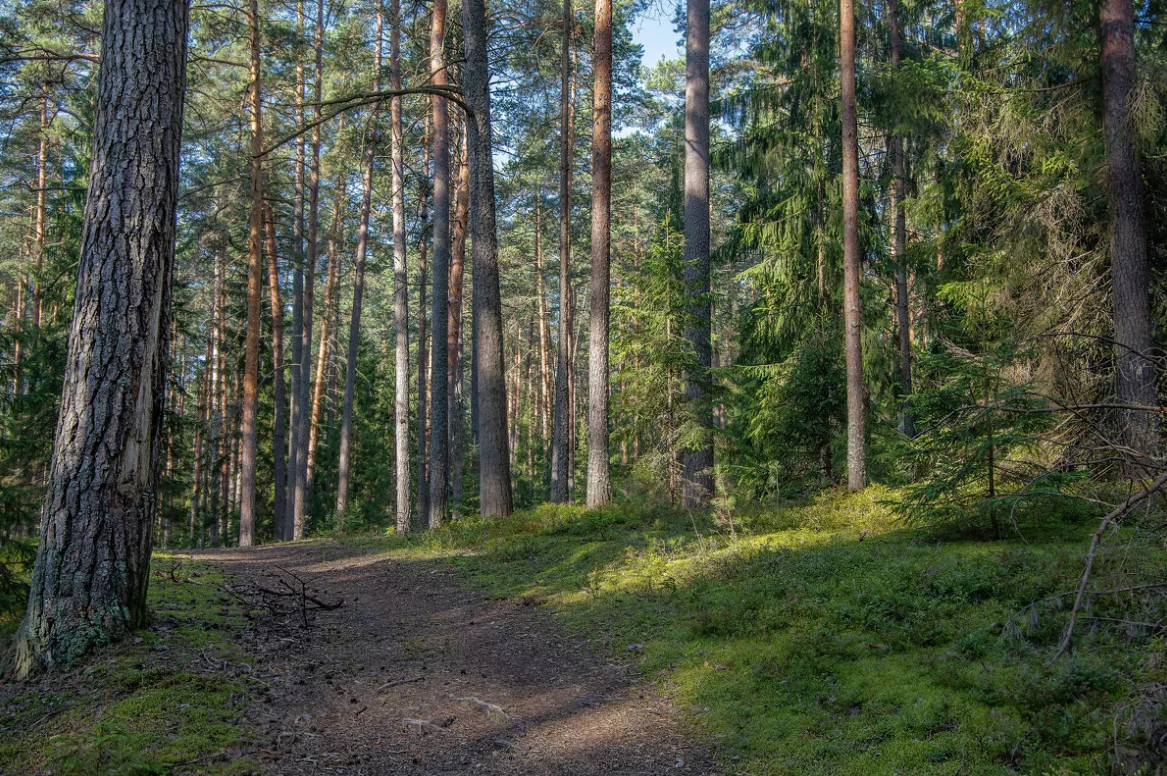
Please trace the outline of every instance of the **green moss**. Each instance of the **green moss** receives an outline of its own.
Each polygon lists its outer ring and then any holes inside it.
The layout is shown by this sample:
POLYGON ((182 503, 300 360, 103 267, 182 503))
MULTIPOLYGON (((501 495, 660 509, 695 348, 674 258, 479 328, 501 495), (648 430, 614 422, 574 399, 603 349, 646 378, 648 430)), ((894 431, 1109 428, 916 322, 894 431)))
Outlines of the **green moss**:
POLYGON ((224 579, 218 571, 156 555, 154 568, 163 572, 152 579, 150 589, 151 629, 122 644, 98 653, 72 673, 49 676, 47 682, 57 690, 45 693, 38 689, 10 699, 6 708, 0 709, 0 761, 13 772, 127 775, 196 771, 207 774, 243 773, 255 768, 253 760, 238 757, 238 749, 245 743, 239 721, 248 704, 248 683, 227 670, 211 670, 203 655, 231 665, 242 659, 239 649, 222 638, 225 630, 243 628, 243 614, 236 603, 216 587, 224 579))
MULTIPOLYGON (((600 648, 627 655, 626 646, 637 643, 643 670, 690 713, 695 729, 720 745, 734 773, 839 776, 877 774, 1086 774, 1106 771, 1116 706, 1147 676, 1148 653, 1162 648, 1142 637, 1112 629, 1082 630, 1076 653, 1047 667, 1066 617, 1056 604, 1015 618, 1028 604, 1074 587, 1090 526, 1073 521, 1041 526, 1024 540, 981 543, 902 527, 887 506, 897 494, 872 487, 859 495, 834 490, 807 504, 741 517, 733 527, 659 506, 625 505, 596 510, 546 506, 499 521, 473 519, 421 536, 351 539, 346 543, 399 558, 441 558, 454 565, 474 583, 497 595, 548 604, 600 648)), ((1133 536, 1135 546, 1120 563, 1102 559, 1095 584, 1105 589, 1108 573, 1125 580, 1167 562, 1163 549, 1133 536)))

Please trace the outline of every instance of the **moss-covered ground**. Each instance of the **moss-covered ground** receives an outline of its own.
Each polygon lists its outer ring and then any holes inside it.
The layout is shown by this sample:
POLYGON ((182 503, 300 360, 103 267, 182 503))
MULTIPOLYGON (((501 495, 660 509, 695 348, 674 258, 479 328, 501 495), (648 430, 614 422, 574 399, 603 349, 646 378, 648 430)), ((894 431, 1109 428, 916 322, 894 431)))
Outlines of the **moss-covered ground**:
MULTIPOLYGON (((244 734, 239 722, 248 702, 248 677, 238 668, 243 658, 233 639, 245 627, 241 607, 217 588, 222 576, 215 568, 178 561, 164 554, 156 554, 149 594, 153 625, 132 640, 97 654, 84 665, 54 672, 30 684, 5 686, 0 697, 0 774, 135 776, 139 774, 246 773, 255 767, 250 758, 239 756, 244 734)), ((15 616, 3 622, 5 641, 15 628, 15 616)))
MULTIPOLYGON (((831 491, 801 505, 720 521, 657 505, 622 505, 599 510, 547 506, 503 520, 467 519, 426 535, 335 538, 350 551, 391 558, 441 558, 491 594, 551 608, 598 649, 634 657, 650 680, 686 710, 691 731, 715 746, 733 774, 809 776, 1085 775, 1112 772, 1116 750, 1131 762, 1156 749, 1143 740, 1165 731, 1167 644, 1159 637, 1167 617, 1156 588, 1113 593, 1104 592, 1167 582, 1162 532, 1132 523, 1110 537, 1098 561, 1089 608, 1079 624, 1072 652, 1054 661, 1073 590, 1095 522, 1088 516, 1054 516, 998 542, 904 527, 886 504, 895 494, 874 487, 857 496, 831 491)), ((217 588, 217 570, 159 556, 150 592, 155 624, 136 641, 98 654, 87 666, 5 695, 0 712, 0 767, 11 774, 239 773, 254 768, 240 723, 251 679, 236 668, 246 660, 235 645, 247 614, 217 588)))
MULTIPOLYGON (((720 746, 736 774, 810 776, 1005 774, 1060 775, 1110 773, 1113 748, 1140 689, 1160 680, 1167 649, 1147 620, 1162 621, 1158 600, 1126 594, 1096 596, 1071 653, 1050 664, 1067 618, 1070 591, 1079 577, 1093 521, 1056 518, 1001 542, 963 538, 904 528, 884 502, 895 495, 874 487, 859 496, 830 491, 809 504, 720 524, 661 506, 619 506, 596 511, 548 506, 501 521, 467 521, 424 536, 346 539, 373 552, 446 558, 472 581, 496 594, 553 607, 600 648, 638 656, 644 671, 690 711, 694 731, 720 746)), ((1093 581, 1096 591, 1163 581, 1166 557, 1161 544, 1131 528, 1109 542, 1093 581)))

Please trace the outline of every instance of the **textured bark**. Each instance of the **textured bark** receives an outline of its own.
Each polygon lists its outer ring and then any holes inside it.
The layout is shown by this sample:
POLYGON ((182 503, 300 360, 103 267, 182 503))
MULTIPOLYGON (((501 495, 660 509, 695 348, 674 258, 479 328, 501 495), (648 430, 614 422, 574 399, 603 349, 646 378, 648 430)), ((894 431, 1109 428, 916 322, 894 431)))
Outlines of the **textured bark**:
MULTIPOLYGON (((301 364, 294 424, 294 442, 296 449, 295 487, 292 493, 293 513, 291 539, 298 540, 304 537, 310 497, 309 486, 309 462, 308 448, 310 443, 311 366, 315 274, 317 270, 320 176, 321 129, 318 123, 312 132, 308 187, 308 209, 306 235, 306 252, 303 287, 301 339, 301 364)), ((324 0, 319 0, 317 7, 314 76, 315 120, 321 119, 323 87, 324 0)))
POLYGON ((263 211, 264 207, 261 153, 263 149, 262 128, 260 37, 258 0, 250 0, 248 18, 249 24, 250 72, 250 204, 248 246, 247 321, 242 399, 239 545, 246 548, 253 543, 255 530, 256 491, 258 382, 263 256, 263 211))
MULTIPOLYGON (((438 528, 445 519, 448 502, 449 457, 448 398, 448 322, 450 242, 450 164, 447 99, 435 95, 432 101, 433 117, 433 183, 434 187, 432 317, 432 361, 430 399, 431 426, 428 527, 438 528)), ((430 52, 431 82, 436 86, 447 85, 444 51, 447 0, 434 0, 431 29, 430 52)))
POLYGON ((211 507, 204 523, 204 529, 210 529, 206 540, 212 546, 217 546, 219 541, 221 505, 225 501, 223 440, 225 417, 223 351, 225 322, 223 282, 224 273, 221 252, 215 259, 213 286, 213 344, 211 390, 211 424, 210 439, 211 466, 208 473, 211 483, 211 507))
MULTIPOLYGON (((570 333, 569 346, 568 398, 567 445, 567 468, 568 472, 567 485, 568 494, 567 503, 573 503, 575 499, 575 478, 577 469, 578 421, 578 393, 579 383, 578 379, 579 371, 579 333, 574 323, 570 333)), ((575 296, 573 287, 570 302, 574 314, 574 306, 575 296)))
MULTIPOLYGON (((325 396, 330 386, 334 386, 332 366, 335 360, 336 344, 336 320, 338 305, 340 260, 338 245, 344 233, 345 220, 344 216, 347 206, 347 178, 342 164, 337 173, 333 206, 333 215, 327 253, 328 267, 326 277, 324 308, 322 312, 316 372, 309 423, 309 436, 307 466, 307 497, 310 505, 315 489, 315 469, 316 455, 322 430, 322 421, 325 403, 325 396)), ((344 132, 343 120, 339 125, 339 131, 344 132)))
MULTIPOLYGON (((339 531, 344 530, 348 506, 351 450, 353 434, 353 410, 364 288, 366 256, 371 213, 373 176, 377 135, 376 124, 379 114, 380 103, 375 103, 365 134, 363 189, 357 245, 354 260, 354 285, 347 354, 337 477, 336 526, 339 531)), ((377 17, 373 87, 373 92, 379 92, 381 87, 380 72, 382 63, 383 14, 379 10, 377 17)))
POLYGON ((506 413, 507 405, 504 365, 502 312, 497 241, 487 45, 487 28, 485 0, 463 0, 466 66, 464 87, 466 100, 473 113, 466 124, 471 171, 471 226, 475 344, 474 364, 476 369, 480 479, 480 511, 485 516, 510 516, 514 511, 507 443, 506 413))
POLYGON ((608 413, 609 375, 611 156, 612 10, 611 0, 596 0, 595 9, 593 117, 592 211, 589 370, 588 397, 588 466, 586 499, 589 507, 603 506, 611 502, 608 413))
POLYGON ((540 373, 541 393, 540 412, 543 452, 544 456, 548 456, 548 446, 550 442, 550 425, 552 401, 552 384, 550 346, 551 340, 548 304, 546 297, 544 267, 542 248, 542 188, 536 193, 535 231, 536 292, 540 324, 540 373))
MULTIPOLYGON (((195 433, 193 450, 194 454, 193 487, 189 517, 189 545, 192 549, 198 546, 197 526, 200 525, 202 503, 205 496, 206 489, 203 480, 203 434, 205 422, 207 373, 205 369, 199 381, 196 415, 195 433)), ((209 363, 210 343, 208 338, 207 360, 209 363)))
MULTIPOLYGON (((391 158, 394 267, 395 385, 396 506, 396 532, 405 534, 410 528, 409 401, 408 294, 404 192, 401 98, 397 95, 391 99, 391 158)), ((400 0, 391 0, 390 72, 391 90, 401 90, 400 50, 400 0)))
POLYGON ((464 451, 466 441, 463 396, 464 359, 463 354, 463 316, 464 270, 469 209, 469 169, 466 156, 464 125, 454 195, 454 218, 452 226, 449 296, 448 363, 448 403, 451 499, 450 508, 452 519, 459 519, 462 513, 464 451))
MULTIPOLYGON (((892 263, 895 268, 896 308, 900 365, 900 388, 903 402, 899 415, 899 426, 902 433, 910 437, 915 435, 914 421, 912 413, 911 396, 913 392, 912 377, 910 296, 907 267, 904 263, 906 236, 905 214, 903 204, 906 197, 904 143, 903 136, 895 132, 891 138, 892 166, 892 210, 893 222, 892 263)), ((891 65, 893 70, 900 69, 902 54, 902 31, 900 25, 898 0, 889 0, 887 9, 891 38, 891 65)))
MULTIPOLYGON (((1117 343, 1115 393, 1118 403, 1147 406, 1157 406, 1157 378, 1154 362, 1145 225, 1143 190, 1132 110, 1136 64, 1134 41, 1134 12, 1131 0, 1103 0, 1100 7, 1101 58, 1103 94, 1103 124, 1106 152, 1115 337, 1117 343)), ((1143 455, 1157 455, 1160 445, 1158 419, 1154 413, 1130 409, 1120 423, 1122 443, 1143 455)))
MULTIPOLYGON (((301 405, 302 383, 305 378, 303 340, 303 319, 305 256, 304 228, 305 224, 306 167, 304 139, 302 135, 294 141, 293 251, 295 265, 293 280, 293 301, 291 346, 292 354, 289 417, 291 421, 289 437, 286 485, 286 508, 277 528, 277 538, 284 541, 292 540, 294 536, 296 483, 299 473, 299 432, 302 413, 301 405)), ((295 87, 297 98, 294 114, 296 126, 304 126, 305 81, 303 64, 298 60, 295 67, 295 87)), ((297 2, 297 31, 302 34, 304 25, 303 1, 297 2)))
MULTIPOLYGON (((426 298, 428 210, 428 187, 423 175, 421 198, 419 203, 420 217, 418 284, 419 289, 418 314, 419 327, 418 354, 418 376, 417 463, 416 499, 419 529, 428 525, 429 509, 428 463, 427 448, 429 417, 427 399, 428 352, 426 298)), ((423 171, 429 168, 429 121, 427 117, 423 146, 423 171)))
POLYGON ((274 415, 273 422, 273 485, 274 491, 273 520, 276 539, 282 539, 282 524, 286 511, 286 455, 287 401, 284 369, 283 306, 281 295, 274 215, 270 205, 265 205, 265 226, 268 260, 269 284, 272 324, 273 384, 274 415))
POLYGON ((858 150, 855 69, 855 21, 853 0, 840 0, 841 30, 841 104, 843 167, 844 277, 844 314, 848 420, 848 484, 852 492, 866 487, 865 456, 865 402, 862 363, 862 315, 860 291, 861 260, 858 227, 858 150))
POLYGON ((168 0, 109 0, 104 7, 103 48, 87 201, 84 214, 78 279, 59 418, 26 619, 18 636, 15 674, 22 678, 47 665, 64 664, 145 624, 147 587, 162 440, 162 419, 170 311, 189 11, 187 3, 168 0))
POLYGON ((37 185, 34 230, 35 267, 33 292, 34 320, 38 332, 43 324, 43 288, 42 273, 45 254, 47 214, 46 200, 47 190, 47 161, 46 157, 48 144, 48 87, 44 86, 40 116, 40 132, 38 141, 37 164, 37 185))
POLYGON ((569 428, 570 334, 572 330, 570 291, 572 184, 574 137, 571 104, 571 57, 573 25, 572 0, 564 0, 562 21, 560 163, 559 189, 560 207, 559 243, 560 251, 559 284, 560 307, 557 330, 557 351, 552 429, 551 474, 550 500, 555 503, 567 503, 569 496, 568 482, 570 469, 568 449, 570 432, 569 428))
MULTIPOLYGON (((693 352, 694 367, 686 377, 685 390, 694 420, 706 435, 714 426, 710 397, 711 334, 710 277, 710 178, 709 161, 710 139, 709 88, 710 0, 688 0, 687 10, 684 214, 685 246, 684 257, 686 294, 689 298, 690 321, 684 332, 693 352)), ((682 504, 687 508, 706 507, 712 495, 714 454, 711 438, 706 438, 698 447, 684 452, 682 479, 682 504)))

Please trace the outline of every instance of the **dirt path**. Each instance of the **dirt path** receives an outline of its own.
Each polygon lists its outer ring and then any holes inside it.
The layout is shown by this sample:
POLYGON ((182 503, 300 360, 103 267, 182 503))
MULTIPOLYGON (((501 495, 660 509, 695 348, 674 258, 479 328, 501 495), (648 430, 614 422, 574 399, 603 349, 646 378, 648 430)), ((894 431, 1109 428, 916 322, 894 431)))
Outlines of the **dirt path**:
POLYGON ((275 587, 291 573, 305 581, 326 604, 345 597, 341 608, 310 612, 310 627, 304 629, 298 612, 282 619, 265 617, 247 634, 244 645, 254 658, 251 674, 271 688, 257 697, 249 715, 267 772, 283 774, 562 774, 571 776, 653 774, 701 775, 720 772, 710 753, 678 732, 676 707, 640 683, 629 667, 588 652, 582 636, 566 634, 545 610, 492 600, 460 584, 450 570, 439 563, 391 560, 325 544, 302 545, 200 553, 195 558, 224 568, 240 583, 275 587))

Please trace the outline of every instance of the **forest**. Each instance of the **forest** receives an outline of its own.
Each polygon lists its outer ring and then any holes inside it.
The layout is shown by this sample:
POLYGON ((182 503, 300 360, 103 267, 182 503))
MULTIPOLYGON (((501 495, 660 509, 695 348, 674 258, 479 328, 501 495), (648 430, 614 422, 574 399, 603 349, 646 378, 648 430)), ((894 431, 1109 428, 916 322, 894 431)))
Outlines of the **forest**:
POLYGON ((1060 776, 1167 773, 1167 391, 1167 6, 1156 0, 271 0, 0 0, 0 774, 895 774, 1060 776))

